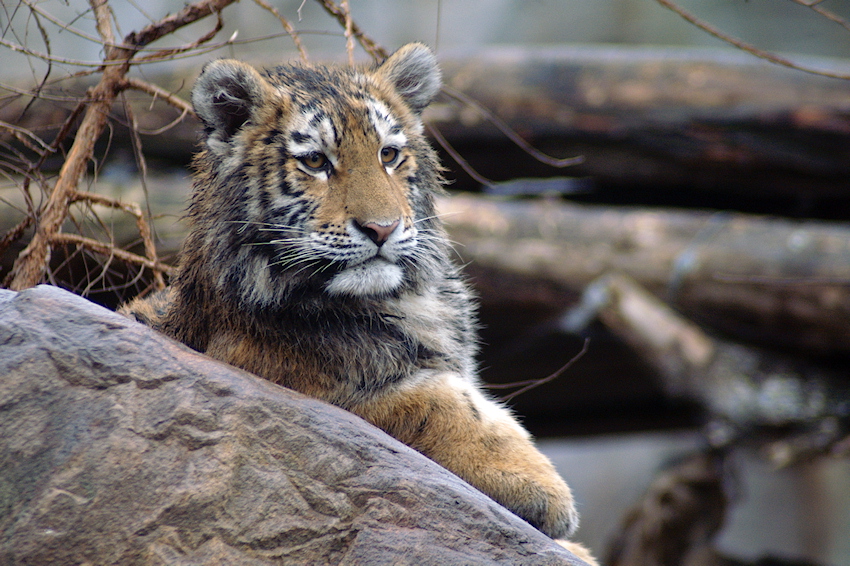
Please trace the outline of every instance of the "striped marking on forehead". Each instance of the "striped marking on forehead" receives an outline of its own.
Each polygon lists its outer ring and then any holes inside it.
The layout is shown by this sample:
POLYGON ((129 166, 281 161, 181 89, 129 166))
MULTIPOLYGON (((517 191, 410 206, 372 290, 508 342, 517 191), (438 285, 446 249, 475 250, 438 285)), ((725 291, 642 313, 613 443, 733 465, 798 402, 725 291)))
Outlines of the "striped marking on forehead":
POLYGON ((371 99, 366 102, 368 116, 383 146, 404 147, 407 143, 407 137, 404 133, 402 125, 395 119, 387 106, 383 103, 377 100, 371 99))
POLYGON ((334 161, 339 145, 339 133, 330 116, 322 110, 318 110, 310 105, 305 105, 295 114, 290 125, 291 133, 287 142, 287 149, 290 154, 296 156, 301 156, 316 152, 324 153, 334 161))

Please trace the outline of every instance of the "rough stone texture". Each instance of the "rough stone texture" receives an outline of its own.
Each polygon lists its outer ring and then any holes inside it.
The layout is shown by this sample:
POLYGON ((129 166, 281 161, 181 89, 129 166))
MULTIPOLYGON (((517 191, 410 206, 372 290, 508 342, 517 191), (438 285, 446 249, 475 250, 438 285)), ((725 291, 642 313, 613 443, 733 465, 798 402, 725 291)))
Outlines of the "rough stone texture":
POLYGON ((120 316, 57 288, 43 286, 17 293, 0 290, 0 564, 231 564, 582 564, 567 551, 452 474, 353 415, 209 359, 120 316))

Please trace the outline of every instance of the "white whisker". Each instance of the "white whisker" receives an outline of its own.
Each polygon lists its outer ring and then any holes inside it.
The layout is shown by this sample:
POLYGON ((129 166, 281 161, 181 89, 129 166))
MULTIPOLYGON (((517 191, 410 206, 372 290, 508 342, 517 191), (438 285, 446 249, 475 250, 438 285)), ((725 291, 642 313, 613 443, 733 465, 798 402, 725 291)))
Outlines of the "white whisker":
POLYGON ((456 211, 452 212, 440 213, 414 220, 414 224, 417 223, 432 219, 441 219, 445 217, 460 214, 460 211, 456 211))
MULTIPOLYGON (((318 259, 314 261, 306 264, 294 273, 293 275, 297 275, 320 262, 318 259)), ((317 272, 314 271, 311 275, 315 275, 317 272)))

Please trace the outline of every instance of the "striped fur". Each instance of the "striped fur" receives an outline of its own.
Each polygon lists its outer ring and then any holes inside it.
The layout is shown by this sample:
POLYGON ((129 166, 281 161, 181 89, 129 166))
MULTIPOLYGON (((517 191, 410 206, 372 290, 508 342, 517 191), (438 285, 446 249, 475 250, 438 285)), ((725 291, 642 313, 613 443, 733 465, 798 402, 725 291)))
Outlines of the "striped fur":
POLYGON ((476 374, 476 327, 474 302, 457 266, 449 258, 449 246, 434 207, 434 196, 441 193, 442 180, 437 158, 425 139, 420 114, 439 88, 441 78, 432 53, 422 45, 410 44, 374 70, 302 65, 282 66, 263 73, 241 62, 222 60, 207 65, 193 91, 193 103, 204 124, 203 148, 194 161, 195 186, 188 212, 190 231, 182 251, 179 275, 168 293, 131 303, 122 310, 201 352, 354 412, 453 471, 554 538, 570 534, 578 523, 569 489, 509 412, 479 391, 476 374))

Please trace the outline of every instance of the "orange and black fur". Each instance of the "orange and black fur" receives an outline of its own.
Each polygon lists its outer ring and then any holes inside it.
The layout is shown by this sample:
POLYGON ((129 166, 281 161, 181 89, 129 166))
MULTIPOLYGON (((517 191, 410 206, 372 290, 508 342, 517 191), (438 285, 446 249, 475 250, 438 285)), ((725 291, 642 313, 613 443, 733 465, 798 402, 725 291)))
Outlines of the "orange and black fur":
POLYGON ((443 191, 438 158, 425 140, 420 114, 440 88, 440 74, 433 55, 423 44, 406 45, 374 70, 294 64, 261 73, 245 63, 224 59, 207 65, 194 88, 191 100, 204 126, 203 147, 194 162, 195 184, 188 215, 191 229, 182 250, 179 275, 167 292, 126 305, 122 311, 205 354, 354 412, 460 476, 552 537, 565 537, 575 530, 577 517, 569 489, 507 409, 483 395, 477 384, 475 304, 457 266, 449 258, 449 246, 434 206, 434 196, 443 191))

